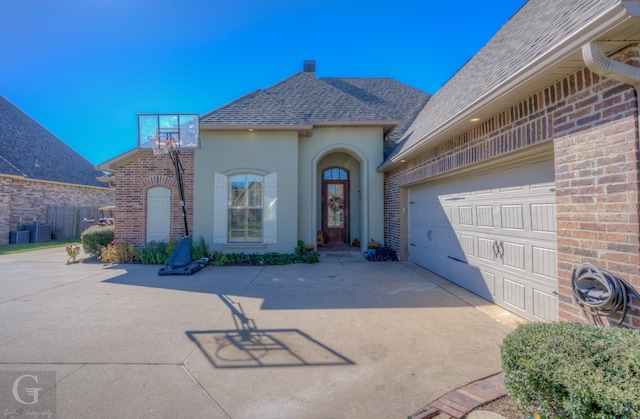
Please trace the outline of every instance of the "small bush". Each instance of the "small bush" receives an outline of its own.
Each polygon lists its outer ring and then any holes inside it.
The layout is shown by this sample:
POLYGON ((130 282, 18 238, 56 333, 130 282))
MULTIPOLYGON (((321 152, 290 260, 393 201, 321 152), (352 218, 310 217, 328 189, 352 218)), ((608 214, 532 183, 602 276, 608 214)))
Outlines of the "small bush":
POLYGON ((398 259, 397 252, 393 249, 389 247, 379 247, 376 251, 371 253, 367 252, 366 255, 367 260, 372 261, 397 261, 398 259))
POLYGON ((640 331, 617 328, 603 328, 575 323, 543 324, 537 323, 522 325, 506 337, 502 346, 502 363, 505 376, 504 381, 509 395, 521 411, 535 411, 548 417, 575 418, 640 418, 640 331))
POLYGON ((206 257, 210 257, 211 252, 203 237, 199 235, 199 239, 196 241, 192 241, 191 250, 192 255, 192 259, 201 259, 206 257))
POLYGON ((99 227, 87 229, 82 233, 81 238, 84 251, 93 256, 100 256, 103 247, 108 246, 114 239, 114 226, 108 226, 104 227, 99 227))
POLYGON ((114 239, 111 243, 106 246, 102 247, 101 251, 100 260, 104 263, 132 263, 136 259, 136 255, 135 248, 125 242, 117 243, 114 239))
POLYGON ((144 264, 164 264, 177 245, 170 239, 169 242, 158 242, 152 241, 146 244, 136 247, 135 252, 139 261, 144 264))

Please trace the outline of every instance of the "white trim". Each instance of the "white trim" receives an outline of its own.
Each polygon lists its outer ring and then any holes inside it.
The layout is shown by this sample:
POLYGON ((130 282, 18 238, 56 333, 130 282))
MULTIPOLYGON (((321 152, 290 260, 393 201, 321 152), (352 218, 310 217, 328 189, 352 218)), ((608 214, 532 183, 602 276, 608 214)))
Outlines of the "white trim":
POLYGON ((264 177, 263 208, 263 243, 268 244, 273 244, 277 243, 277 223, 278 219, 277 214, 277 172, 273 172, 264 177))
POLYGON ((213 231, 213 244, 226 244, 228 240, 228 178, 223 174, 215 171, 214 176, 214 186, 213 231))

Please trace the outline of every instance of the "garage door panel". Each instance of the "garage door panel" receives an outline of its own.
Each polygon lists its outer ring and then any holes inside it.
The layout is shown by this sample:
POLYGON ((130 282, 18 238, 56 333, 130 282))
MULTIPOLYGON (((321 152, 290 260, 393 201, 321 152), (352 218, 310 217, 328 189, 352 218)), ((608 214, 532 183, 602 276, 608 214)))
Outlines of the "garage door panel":
POLYGON ((557 268, 558 264, 557 255, 557 250, 536 246, 532 246, 532 270, 534 274, 550 280, 554 281, 557 275, 557 268))
POLYGON ((494 218, 493 211, 494 209, 492 205, 476 205, 476 218, 478 227, 494 227, 494 218))
POLYGON ((538 289, 533 289, 533 316, 539 320, 549 322, 557 320, 558 316, 558 309, 557 311, 558 304, 557 297, 551 293, 548 293, 538 289))
POLYGON ((494 263, 496 259, 496 241, 488 238, 478 237, 478 258, 488 262, 494 263))
POLYGON ((494 273, 487 271, 481 270, 481 273, 485 286, 489 293, 491 297, 490 301, 495 301, 496 293, 496 276, 494 273))
POLYGON ((531 320, 555 321, 557 317, 557 272, 556 213, 553 159, 537 157, 492 171, 487 170, 475 175, 412 188, 409 194, 412 199, 429 197, 429 203, 420 215, 410 205, 409 218, 410 239, 415 231, 424 236, 424 225, 431 240, 419 240, 420 252, 410 246, 409 259, 482 296, 531 320))
POLYGON ((471 257, 475 256, 475 239, 473 236, 467 235, 462 234, 460 237, 460 243, 461 249, 465 256, 471 256, 471 257))
POLYGON ((503 301, 513 307, 526 314, 526 301, 525 297, 526 287, 524 284, 519 281, 507 277, 503 277, 502 285, 503 295, 503 301))
POLYGON ((501 217, 500 219, 502 228, 510 229, 515 230, 524 230, 524 220, 523 205, 519 204, 514 205, 501 205, 500 210, 501 217))
POLYGON ((537 203, 535 204, 531 204, 530 208, 531 220, 531 227, 532 231, 543 232, 551 232, 555 233, 557 230, 557 222, 556 207, 555 203, 537 203))
POLYGON ((523 271, 525 270, 525 245, 523 244, 506 241, 502 241, 500 244, 500 249, 503 265, 507 267, 517 269, 523 271))

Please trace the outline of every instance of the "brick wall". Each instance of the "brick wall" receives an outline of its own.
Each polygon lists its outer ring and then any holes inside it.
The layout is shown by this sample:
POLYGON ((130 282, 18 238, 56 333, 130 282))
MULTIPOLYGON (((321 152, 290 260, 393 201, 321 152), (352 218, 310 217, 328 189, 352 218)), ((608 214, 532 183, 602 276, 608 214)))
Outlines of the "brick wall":
MULTIPOLYGON (((115 231, 116 240, 125 241, 130 244, 138 245, 146 242, 146 217, 147 209, 146 196, 149 189, 158 186, 168 187, 171 191, 171 222, 170 233, 171 239, 177 242, 184 236, 184 224, 180 204, 180 195, 174 167, 168 155, 156 156, 150 151, 139 151, 135 159, 119 166, 116 176, 117 188, 116 196, 115 231)), ((184 169, 183 180, 189 228, 193 228, 193 196, 194 150, 184 151, 180 152, 180 160, 184 169)))
POLYGON ((34 218, 40 224, 47 222, 47 206, 100 206, 113 205, 116 193, 113 189, 84 186, 34 180, 27 180, 15 177, 0 175, 0 244, 7 244, 9 240, 9 231, 18 229, 19 219, 23 220, 22 224, 33 223, 34 218))
MULTIPOLYGON (((597 76, 585 68, 553 84, 485 121, 467 132, 429 150, 385 174, 385 243, 400 250, 400 187, 513 152, 544 141, 553 141, 556 166, 556 179, 558 242, 559 315, 561 320, 584 320, 579 308, 573 304, 570 286, 571 271, 580 263, 589 262, 618 274, 640 291, 639 261, 640 239, 638 188, 638 173, 640 158, 638 147, 638 103, 635 90, 630 86, 597 76)), ((611 58, 640 66, 639 47, 635 44, 611 58)), ((635 308, 626 323, 640 328, 639 303, 634 301, 635 308)))

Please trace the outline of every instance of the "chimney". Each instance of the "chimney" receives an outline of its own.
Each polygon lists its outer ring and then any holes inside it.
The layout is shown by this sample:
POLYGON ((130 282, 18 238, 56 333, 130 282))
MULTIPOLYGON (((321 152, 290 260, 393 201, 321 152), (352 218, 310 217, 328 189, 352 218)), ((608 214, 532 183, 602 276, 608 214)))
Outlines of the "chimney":
POLYGON ((303 65, 303 70, 304 72, 315 73, 316 71, 316 65, 315 60, 304 60, 303 65))

